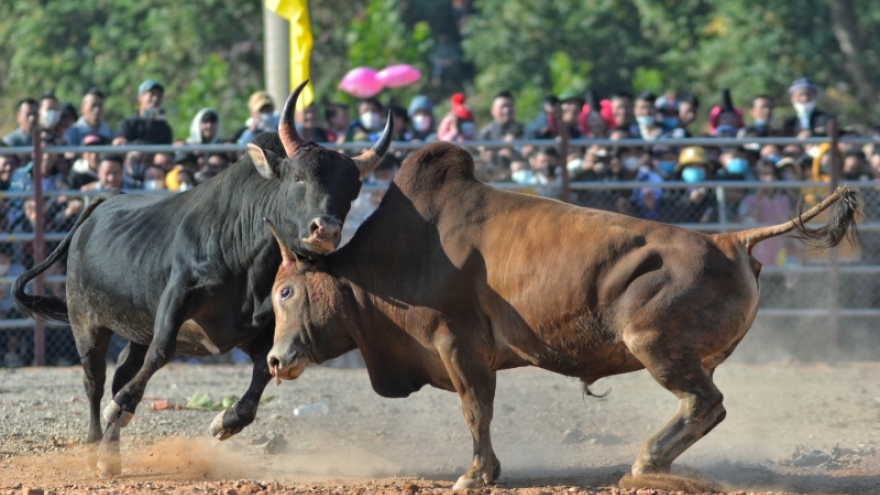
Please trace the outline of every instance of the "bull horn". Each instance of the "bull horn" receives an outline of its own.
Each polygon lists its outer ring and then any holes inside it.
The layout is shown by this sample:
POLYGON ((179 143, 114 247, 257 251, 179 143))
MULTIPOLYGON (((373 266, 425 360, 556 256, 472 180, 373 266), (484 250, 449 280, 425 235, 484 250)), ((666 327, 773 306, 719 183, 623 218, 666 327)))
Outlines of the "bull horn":
POLYGON ((353 159, 359 170, 361 178, 365 177, 377 167, 388 148, 391 142, 393 125, 393 117, 390 111, 389 111, 385 127, 381 136, 371 149, 358 156, 353 159))
POLYGON ((294 114, 298 98, 302 90, 309 83, 308 79, 296 87, 290 95, 287 100, 284 107, 278 129, 279 135, 288 157, 292 157, 297 150, 299 146, 306 143, 299 135, 296 129, 294 118, 294 114))
POLYGON ((282 241, 275 228, 273 223, 267 218, 263 217, 264 222, 278 243, 283 259, 283 266, 295 265, 298 260, 294 252, 282 241))

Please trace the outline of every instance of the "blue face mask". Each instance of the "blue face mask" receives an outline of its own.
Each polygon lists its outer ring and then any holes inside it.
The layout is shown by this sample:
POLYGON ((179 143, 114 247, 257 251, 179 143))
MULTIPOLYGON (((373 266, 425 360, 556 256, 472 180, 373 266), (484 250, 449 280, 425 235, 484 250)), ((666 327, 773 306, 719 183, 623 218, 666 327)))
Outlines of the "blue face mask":
POLYGON ((652 125, 656 122, 656 118, 649 116, 637 116, 636 119, 637 122, 640 127, 648 127, 652 125))
POLYGON ((778 163, 781 159, 781 157, 774 155, 770 154, 772 155, 767 155, 763 157, 764 159, 769 161, 773 163, 774 165, 778 163))
POLYGON ((743 158, 731 158, 726 163, 725 167, 729 173, 734 174, 738 174, 740 175, 745 174, 748 169, 748 161, 743 158))
POLYGON ((673 160, 662 160, 657 162, 657 170, 667 175, 671 175, 674 171, 677 164, 677 162, 673 160))
POLYGON ((675 129, 679 127, 679 117, 666 117, 662 118, 661 122, 661 126, 667 129, 675 129))
POLYGON ((694 183, 699 182, 705 180, 706 172, 704 168, 686 167, 682 172, 682 178, 685 182, 690 183, 694 183))

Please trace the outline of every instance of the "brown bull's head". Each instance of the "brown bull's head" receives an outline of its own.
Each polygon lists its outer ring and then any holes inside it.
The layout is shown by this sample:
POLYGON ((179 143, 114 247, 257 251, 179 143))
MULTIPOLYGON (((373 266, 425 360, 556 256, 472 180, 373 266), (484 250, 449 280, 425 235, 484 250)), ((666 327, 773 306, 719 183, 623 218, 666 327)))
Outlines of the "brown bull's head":
POLYGON ((277 240, 282 253, 283 261, 276 276, 271 295, 276 322, 273 347, 267 357, 270 373, 278 380, 282 379, 291 380, 297 378, 310 363, 317 363, 338 356, 354 347, 354 342, 345 331, 351 323, 351 309, 340 281, 323 269, 325 262, 320 259, 313 261, 298 259, 294 252, 285 245, 269 220, 264 220, 277 240))
POLYGON ((361 179, 376 168, 390 145, 393 123, 390 114, 382 135, 371 149, 354 158, 303 140, 297 132, 293 116, 298 97, 307 81, 296 87, 285 104, 278 127, 278 137, 283 147, 283 155, 277 146, 274 133, 260 134, 248 147, 248 155, 259 174, 266 179, 280 181, 280 201, 269 208, 264 215, 279 221, 279 234, 288 246, 305 257, 312 257, 334 251, 340 242, 342 224, 361 187, 361 179))

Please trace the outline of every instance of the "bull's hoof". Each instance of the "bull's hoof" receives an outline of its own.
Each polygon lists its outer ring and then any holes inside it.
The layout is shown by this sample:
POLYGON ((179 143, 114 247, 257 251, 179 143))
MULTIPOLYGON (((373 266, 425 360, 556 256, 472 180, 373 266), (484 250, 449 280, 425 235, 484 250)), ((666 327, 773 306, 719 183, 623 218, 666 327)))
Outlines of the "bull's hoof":
POLYGON ((103 408, 102 416, 105 421, 110 424, 114 424, 119 427, 123 427, 127 426, 133 417, 133 413, 121 410, 123 409, 114 401, 112 399, 104 409, 103 408))
POLYGON ((244 427, 237 425, 239 419, 233 407, 222 411, 215 417, 210 426, 210 435, 221 440, 226 440, 239 433, 244 427))
POLYGON ((713 493, 726 492, 727 490, 712 480, 699 476, 689 477, 677 475, 665 474, 647 474, 637 475, 625 474, 619 482, 620 488, 637 490, 643 488, 661 490, 672 492, 699 493, 713 493))
POLYGON ((452 487, 453 490, 470 489, 481 488, 494 482, 500 475, 500 464, 496 464, 492 470, 492 474, 486 473, 474 473, 468 472, 461 476, 452 487))
POLYGON ((121 463, 118 457, 114 459, 102 459, 97 462, 97 472, 100 477, 107 478, 117 476, 122 474, 121 463))

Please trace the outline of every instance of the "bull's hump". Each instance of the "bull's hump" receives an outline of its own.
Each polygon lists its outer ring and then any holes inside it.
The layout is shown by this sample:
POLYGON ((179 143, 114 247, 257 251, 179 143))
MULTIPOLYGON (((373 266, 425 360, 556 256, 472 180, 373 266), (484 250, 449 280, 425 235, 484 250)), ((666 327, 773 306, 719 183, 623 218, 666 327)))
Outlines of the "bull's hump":
POLYGON ((436 190, 452 183, 469 182, 476 182, 474 174, 475 167, 472 155, 463 147, 447 142, 434 142, 424 147, 407 157, 395 178, 394 183, 405 193, 417 193, 426 190, 436 190))

